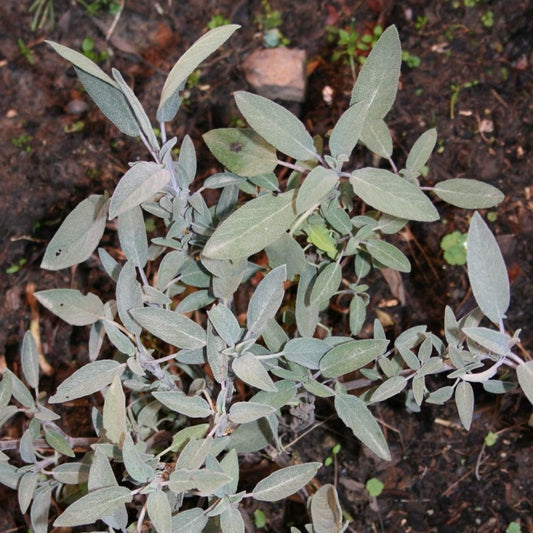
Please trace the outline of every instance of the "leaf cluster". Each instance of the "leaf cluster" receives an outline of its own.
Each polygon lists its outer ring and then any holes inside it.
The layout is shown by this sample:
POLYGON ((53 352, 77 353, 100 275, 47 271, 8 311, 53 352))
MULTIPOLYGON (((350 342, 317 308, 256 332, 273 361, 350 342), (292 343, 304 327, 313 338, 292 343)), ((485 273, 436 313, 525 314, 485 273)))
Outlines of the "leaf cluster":
MULTIPOLYGON (((247 490, 240 490, 240 455, 268 451, 278 459, 287 453, 287 416, 299 411, 301 423, 312 423, 314 400, 327 402, 355 437, 384 461, 393 454, 373 410, 375 404, 401 394, 410 410, 419 410, 423 403, 443 403, 453 398, 465 429, 472 424, 475 382, 491 393, 503 393, 519 385, 533 402, 533 366, 512 353, 519 334, 509 335, 502 325, 510 302, 508 276, 497 242, 478 211, 473 216, 467 239, 468 274, 478 308, 460 318, 446 307, 443 340, 421 324, 389 340, 379 322, 374 320, 372 337, 358 337, 367 321, 370 289, 365 279, 373 268, 410 272, 410 261, 393 238, 409 221, 432 222, 440 217, 427 192, 455 206, 482 210, 502 200, 499 190, 477 180, 451 179, 430 186, 419 181, 436 142, 436 130, 424 131, 410 150, 403 169, 394 164, 392 138, 384 120, 395 100, 401 63, 401 44, 394 26, 384 32, 369 55, 354 86, 349 106, 326 139, 313 138, 295 115, 268 99, 240 90, 234 97, 248 129, 218 129, 205 134, 204 141, 224 168, 193 190, 197 164, 194 144, 187 135, 181 140, 178 158, 174 156, 178 138, 166 138, 166 124, 176 116, 187 77, 238 28, 232 25, 214 28, 195 42, 173 67, 163 87, 157 113, 162 138, 160 143, 139 100, 116 69, 111 77, 82 54, 53 42, 50 46, 73 65, 88 94, 121 132, 142 139, 152 160, 132 163, 112 194, 92 194, 72 211, 49 243, 41 267, 57 271, 81 263, 97 251, 101 265, 115 285, 115 297, 105 302, 96 294, 65 287, 37 292, 38 302, 70 325, 90 327, 88 362, 63 381, 49 399, 39 391, 39 349, 32 333, 25 334, 21 356, 22 380, 8 369, 0 383, 0 426, 22 413, 29 421, 17 446, 22 466, 16 466, 3 451, 0 457, 0 482, 18 491, 21 511, 29 511, 34 532, 47 531, 51 498, 70 502, 53 523, 58 527, 89 525, 100 520, 111 530, 126 531, 134 514, 139 529, 149 522, 157 533, 214 529, 229 533, 245 531, 239 504, 248 498, 271 503, 304 489, 317 473, 321 463, 285 464, 247 490), (57 405, 93 396, 91 418, 95 438, 82 446, 62 430, 57 405), (331 300, 341 294, 347 302, 350 332, 334 336, 321 322, 331 300), (352 151, 360 144, 390 163, 390 171, 380 167, 350 168, 352 151), (123 256, 119 261, 99 245, 109 220, 115 220, 123 256), (158 219, 156 232, 146 233, 145 215, 158 219), (428 377, 445 373, 444 385, 434 388, 428 377), (219 191, 218 202, 208 205, 206 190, 219 191), (102 357, 104 340, 114 349, 112 358, 102 357), (254 290, 243 313, 236 302, 249 295, 254 290), (291 169, 287 178, 278 178, 282 167, 291 169)), ((346 529, 335 486, 323 484, 311 498, 309 531, 320 533, 346 529)))

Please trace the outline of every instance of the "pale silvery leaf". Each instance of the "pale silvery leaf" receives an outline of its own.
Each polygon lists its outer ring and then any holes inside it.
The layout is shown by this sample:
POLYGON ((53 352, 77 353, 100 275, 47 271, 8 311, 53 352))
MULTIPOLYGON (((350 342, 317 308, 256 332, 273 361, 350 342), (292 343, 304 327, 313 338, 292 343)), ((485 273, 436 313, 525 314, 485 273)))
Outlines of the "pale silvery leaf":
POLYGON ((493 322, 498 325, 504 317, 510 302, 510 296, 509 281, 506 267, 499 247, 494 236, 477 211, 472 218, 467 241, 467 263, 469 279, 475 299, 482 312, 493 322))
POLYGON ((118 215, 118 234, 121 247, 127 259, 133 262, 137 267, 142 268, 146 265, 148 258, 148 245, 145 224, 142 209, 138 206, 136 206, 118 215))
POLYGON ((258 337, 267 325, 267 321, 275 316, 282 302, 285 293, 284 288, 284 283, 286 280, 286 269, 285 265, 281 265, 270 272, 263 278, 256 288, 250 300, 247 313, 247 328, 249 337, 258 337))
POLYGON ((392 106, 396 97, 402 59, 401 47, 398 32, 395 26, 390 26, 383 33, 370 52, 358 76, 352 92, 350 106, 364 101, 368 107, 368 117, 377 119, 382 118, 388 113, 392 106))
POLYGON ((310 304, 320 304, 326 302, 335 294, 339 287, 342 280, 342 268, 339 263, 330 263, 323 269, 319 273, 313 284, 310 296, 310 304))
POLYGON ((453 311, 450 306, 446 306, 445 310, 444 323, 445 337, 447 342, 451 345, 455 347, 460 346, 463 336, 457 320, 453 311))
POLYGON ((251 129, 222 128, 209 131, 202 136, 209 149, 222 165, 232 172, 242 176, 255 176, 272 172, 277 165, 276 149, 251 129))
POLYGON ((341 155, 345 155, 349 158, 360 137, 368 115, 368 106, 367 102, 363 101, 349 107, 341 116, 332 130, 329 141, 329 146, 331 154, 335 158, 341 155))
POLYGON ((283 233, 275 242, 265 248, 266 253, 269 261, 269 265, 274 268, 284 264, 287 269, 287 279, 293 279, 305 269, 306 263, 305 255, 302 248, 295 239, 291 237, 288 233, 283 233))
POLYGON ((72 449, 66 438, 61 434, 57 432, 50 428, 45 428, 45 439, 48 444, 55 450, 61 454, 70 457, 75 457, 75 454, 72 449))
POLYGON ((533 404, 533 361, 528 361, 518 365, 516 369, 518 381, 519 384, 524 393, 531 403, 533 404))
POLYGON ((204 308, 211 304, 215 299, 215 298, 208 289, 201 289, 196 291, 192 292, 182 299, 176 307, 176 312, 185 314, 194 311, 204 308))
POLYGON ((85 365, 76 371, 59 385, 55 394, 49 398, 49 403, 60 403, 72 400, 98 392, 111 383, 116 375, 120 375, 124 370, 124 365, 112 360, 100 360, 85 365))
POLYGON ((299 119, 288 110, 264 97, 243 91, 236 91, 234 95, 237 106, 244 117, 252 128, 268 142, 281 152, 297 160, 308 160, 313 159, 317 156, 313 139, 299 119))
POLYGON ((299 334, 303 337, 313 337, 317 325, 319 320, 319 309, 318 304, 311 304, 308 297, 310 291, 310 287, 316 276, 316 267, 308 263, 303 271, 302 271, 298 285, 296 299, 295 312, 296 322, 299 334))
POLYGON ((498 355, 507 355, 514 344, 513 339, 505 333, 503 333, 483 327, 466 327, 461 330, 471 339, 488 350, 498 355))
POLYGON ((339 177, 334 170, 325 168, 321 166, 317 166, 307 175, 302 185, 297 192, 296 203, 296 210, 298 214, 303 213, 314 206, 318 206, 323 199, 330 193, 339 181, 339 177))
POLYGON ((387 170, 377 168, 367 167, 353 171, 350 181, 356 195, 369 205, 385 213, 404 219, 428 222, 438 220, 439 214, 429 199, 418 187, 387 170))
POLYGON ((154 477, 155 471, 143 458, 129 433, 126 433, 123 443, 122 450, 122 455, 125 467, 127 472, 133 479, 139 483, 146 483, 154 477))
POLYGON ((302 488, 311 481, 322 464, 318 462, 311 462, 309 463, 296 465, 283 468, 271 474, 256 485, 251 494, 254 499, 261 501, 272 502, 282 500, 293 494, 302 488))
POLYGON ((310 508, 314 533, 337 533, 342 531, 342 511, 335 486, 330 484, 326 484, 321 486, 317 492, 312 496, 310 508))
POLYGON ((335 398, 335 408, 339 416, 346 426, 351 429, 355 436, 360 440, 372 451, 382 459, 390 461, 391 455, 385 438, 381 429, 376 420, 364 402, 359 398, 355 396, 346 394, 338 394, 335 398))
POLYGON ((232 480, 227 486, 227 493, 231 494, 236 492, 238 487, 239 477, 239 462, 237 453, 234 449, 230 449, 221 461, 220 464, 223 470, 226 474, 232 478, 232 480))
POLYGON ((49 484, 41 488, 36 491, 30 513, 30 517, 33 533, 47 533, 49 524, 48 521, 49 510, 51 502, 52 488, 49 484))
POLYGON ((461 422, 466 430, 469 431, 471 425, 474 409, 474 395, 472 385, 465 381, 460 381, 455 390, 455 400, 461 422))
POLYGON ((140 334, 142 330, 140 326, 133 320, 129 313, 130 309, 135 308, 142 307, 143 303, 143 297, 140 284, 136 278, 136 268, 133 262, 127 261, 122 268, 118 277, 116 289, 117 308, 120 319, 129 332, 135 335, 140 334))
POLYGON ((106 272, 112 280, 116 282, 121 269, 121 265, 103 248, 98 248, 98 254, 103 267, 106 272))
POLYGON ((294 190, 274 196, 270 194, 266 194, 250 201, 227 218, 217 228, 206 244, 203 253, 206 257, 214 259, 236 259, 248 257, 262 250, 267 246, 277 240, 290 226, 296 219, 296 214, 294 206, 294 190))
POLYGON ((105 230, 109 200, 103 195, 90 195, 87 199, 83 200, 64 220, 47 247, 40 268, 51 270, 57 270, 69 267, 87 260, 96 248, 105 230))
POLYGON ((391 134, 387 125, 381 118, 377 119, 371 119, 367 120, 361 134, 361 140, 369 150, 383 158, 388 159, 392 156, 393 148, 393 143, 391 134))
POLYGON ((338 201, 332 200, 329 204, 326 210, 324 210, 323 214, 328 223, 336 230, 344 236, 351 234, 353 227, 349 216, 344 209, 338 206, 338 201))
POLYGON ((89 493, 73 503, 55 520, 54 526, 58 527, 63 526, 76 526, 90 524, 103 517, 110 515, 124 504, 132 501, 131 490, 125 487, 117 486, 102 488, 89 493))
POLYGON ((115 375, 111 384, 107 390, 105 395, 103 411, 103 425, 107 439, 121 449, 127 430, 126 407, 126 400, 120 377, 115 375))
POLYGON ((55 480, 63 484, 76 485, 88 482, 89 465, 79 462, 72 463, 63 463, 53 468, 52 473, 55 480))
POLYGON ((172 533, 172 525, 171 508, 166 494, 161 490, 156 490, 156 491, 149 493, 147 499, 147 507, 148 515, 156 532, 159 533, 172 533))
POLYGON ((178 175, 178 184, 182 189, 186 189, 192 182, 196 176, 197 164, 196 151, 192 140, 189 135, 185 135, 181 144, 178 160, 178 165, 177 169, 178 175))
POLYGON ((384 354, 388 344, 388 340, 372 339, 364 339, 362 340, 352 340, 338 345, 331 349, 320 361, 320 369, 323 376, 330 378, 335 378, 348 373, 359 369, 374 361, 379 356, 384 354))
POLYGON ((373 239, 366 241, 366 248, 370 255, 385 266, 401 272, 411 272, 411 265, 408 258, 397 248, 391 244, 377 239, 373 239))
POLYGON ((152 200, 155 195, 163 189, 170 179, 170 174, 168 170, 155 163, 147 162, 139 162, 129 169, 120 180, 112 196, 109 207, 109 218, 112 219, 124 212, 147 201, 152 200))
POLYGON ((421 171, 426 164, 435 146, 437 139, 437 130, 433 128, 423 133, 417 140, 412 147, 408 155, 406 162, 406 169, 407 177, 415 179, 420 175, 421 171))
POLYGON ((4 374, 2 380, 6 379, 6 376, 9 376, 7 386, 11 393, 13 397, 25 407, 33 408, 35 404, 35 401, 31 393, 23 382, 8 368, 4 369, 4 374))
POLYGON ((239 510, 231 505, 229 505, 220 516, 220 522, 222 533, 245 533, 245 526, 244 521, 239 510))
MULTIPOLYGON (((0 409, 2 409, 8 405, 11 399, 12 395, 13 388, 12 373, 5 372, 2 377, 0 384, 0 409)), ((30 396, 31 399, 31 393, 30 396)))
POLYGON ((25 514, 33 498, 35 489, 37 484, 37 475, 33 472, 29 471, 24 473, 21 477, 18 484, 17 493, 18 501, 21 513, 25 514))
POLYGON ((444 405, 452 396, 454 392, 454 387, 450 386, 444 386, 434 391, 426 398, 426 402, 429 403, 439 405, 444 405))
POLYGON ((183 414, 188 417, 193 418, 204 418, 210 416, 213 412, 209 404, 204 398, 197 396, 188 396, 179 391, 156 391, 152 395, 170 410, 183 414))
POLYGON ((369 403, 378 403, 383 401, 394 396, 399 393, 405 388, 407 384, 407 380, 402 376, 393 376, 388 379, 379 386, 374 392, 370 398, 369 403))
POLYGON ((157 120, 160 122, 167 122, 172 120, 178 111, 180 101, 179 96, 179 92, 189 76, 197 67, 206 58, 224 43, 240 26, 232 24, 216 28, 208 32, 197 40, 180 58, 171 70, 165 82, 163 87, 157 112, 157 120))
POLYGON ((112 467, 102 445, 95 445, 95 452, 90 465, 89 474, 87 482, 87 487, 89 492, 106 487, 113 487, 118 486, 112 467))
POLYGON ((208 519, 203 509, 199 508, 194 508, 192 509, 188 509, 173 516, 172 521, 172 533, 199 533, 203 532, 206 525, 207 525, 208 519))
POLYGON ((260 418, 267 416, 277 410, 272 406, 250 401, 246 402, 237 402, 232 405, 229 412, 229 419, 236 424, 247 423, 252 422, 260 418))
POLYGON ((276 392, 264 391, 260 391, 253 395, 250 400, 253 402, 269 405, 275 409, 279 409, 291 401, 297 392, 296 386, 293 381, 285 380, 280 380, 275 383, 277 390, 276 392))
POLYGON ((116 326, 111 322, 106 319, 103 323, 105 333, 110 341, 120 352, 131 356, 136 353, 136 348, 126 335, 116 326))
POLYGON ((170 490, 178 494, 194 490, 201 496, 210 496, 219 488, 232 480, 232 478, 223 472, 217 472, 206 469, 176 469, 170 476, 168 485, 170 490))
POLYGON ((475 179, 456 178, 443 181, 438 183, 434 186, 433 191, 439 198, 450 204, 461 208, 472 209, 480 209, 492 207, 503 201, 505 196, 500 190, 493 186, 475 179))
POLYGON ((239 339, 241 335, 241 328, 237 319, 231 310, 223 304, 217 304, 207 311, 208 316, 219 336, 230 346, 234 345, 239 339))
POLYGON ((267 391, 277 392, 277 389, 268 372, 257 357, 247 351, 239 357, 233 360, 232 365, 232 369, 239 379, 251 386, 267 391))
POLYGON ((65 59, 73 64, 78 77, 90 96, 104 114, 122 133, 132 136, 139 136, 140 129, 136 119, 125 97, 118 87, 117 83, 93 62, 84 55, 60 44, 50 41, 46 41, 54 50, 65 59))
POLYGON ((137 308, 130 310, 130 313, 137 322, 144 328, 157 337, 170 344, 177 347, 187 349, 202 348, 206 343, 206 331, 198 324, 180 313, 158 308, 137 308))
POLYGON ((310 369, 318 369, 320 360, 332 347, 326 342, 320 339, 306 337, 290 339, 282 350, 285 356, 289 361, 294 362, 310 369))
POLYGON ((47 309, 69 324, 76 326, 90 325, 104 317, 104 305, 97 295, 90 293, 83 295, 80 291, 73 289, 49 289, 51 290, 40 291, 35 294, 36 299, 47 309))
POLYGON ((366 309, 367 305, 364 299, 358 295, 354 295, 354 296, 350 302, 349 311, 349 323, 351 334, 354 336, 358 334, 362 328, 364 324, 366 317, 366 309))
MULTIPOLYGON (((39 383, 39 359, 37 347, 33 334, 29 331, 27 331, 24 336, 23 340, 21 356, 22 371, 29 386, 33 388, 37 388, 39 383)), ((0 407, 2 402, 0 400, 0 407)))
POLYGON ((226 347, 226 344, 223 339, 215 334, 211 322, 209 322, 207 326, 207 336, 206 357, 213 374, 213 378, 219 383, 222 383, 226 380, 228 372, 228 356, 224 351, 226 347))
POLYGON ((124 80, 119 70, 112 68, 112 74, 119 88, 125 97, 139 125, 140 129, 151 148, 155 152, 159 151, 159 145, 153 129, 144 109, 134 93, 124 80))

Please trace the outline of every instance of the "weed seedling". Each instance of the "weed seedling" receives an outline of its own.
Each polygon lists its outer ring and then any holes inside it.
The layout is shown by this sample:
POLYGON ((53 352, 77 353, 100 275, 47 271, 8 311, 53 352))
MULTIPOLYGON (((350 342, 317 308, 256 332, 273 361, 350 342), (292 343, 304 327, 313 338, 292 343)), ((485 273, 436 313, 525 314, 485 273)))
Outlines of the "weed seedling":
POLYGON ((254 18, 254 21, 263 35, 263 45, 267 48, 274 48, 280 46, 287 46, 290 44, 290 40, 283 35, 280 29, 282 25, 282 15, 281 11, 272 8, 268 0, 261 0, 262 12, 254 18))
POLYGON ((18 136, 11 139, 12 144, 16 147, 26 152, 26 153, 30 153, 32 149, 32 145, 31 144, 33 140, 33 135, 28 135, 22 134, 18 136))
POLYGON ((34 64, 35 61, 34 54, 33 50, 27 45, 26 44, 23 39, 19 38, 17 40, 18 47, 20 52, 25 58, 28 62, 30 64, 34 64))
POLYGON ((455 231, 444 236, 441 240, 440 246, 444 253, 444 260, 450 265, 465 265, 467 258, 467 235, 458 231, 455 231))
POLYGON ((221 15, 222 14, 217 13, 210 19, 206 26, 209 30, 215 29, 215 28, 230 24, 230 21, 221 15))

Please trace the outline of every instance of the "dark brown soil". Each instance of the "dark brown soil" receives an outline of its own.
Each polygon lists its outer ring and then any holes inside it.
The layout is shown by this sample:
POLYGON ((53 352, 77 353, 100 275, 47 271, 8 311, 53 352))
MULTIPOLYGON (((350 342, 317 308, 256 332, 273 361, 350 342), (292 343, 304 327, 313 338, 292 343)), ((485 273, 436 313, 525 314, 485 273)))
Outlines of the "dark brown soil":
MULTIPOLYGON (((529 360, 533 342, 533 186, 530 174, 533 167, 533 7, 528 1, 467 0, 354 0, 287 2, 272 0, 271 6, 283 10, 283 32, 294 47, 307 50, 310 67, 307 101, 297 111, 312 133, 325 134, 346 107, 353 79, 348 64, 331 62, 332 44, 328 41, 327 24, 370 31, 376 24, 397 24, 404 49, 421 60, 413 69, 404 64, 397 103, 387 120, 397 144, 395 159, 400 165, 413 141, 428 127, 439 128, 438 150, 431 160, 428 184, 451 177, 473 177, 499 187, 507 197, 494 211, 496 219, 492 226, 505 254, 512 286, 512 304, 507 323, 510 332, 522 327, 520 354, 529 360), (327 105, 322 96, 325 85, 333 89, 333 104, 327 105), (459 90, 452 118, 452 95, 459 90), (488 26, 488 11, 493 13, 493 25, 488 26)), ((45 245, 67 213, 91 192, 111 191, 129 162, 144 155, 144 147, 111 126, 82 91, 72 69, 42 42, 48 38, 78 49, 84 37, 93 37, 97 51, 107 49, 101 23, 108 27, 113 18, 104 11, 91 18, 76 1, 56 0, 56 28, 32 33, 26 2, 4 0, 0 6, 0 143, 4 171, 0 199, 0 355, 0 366, 18 370, 19 345, 31 318, 39 323, 46 353, 55 370, 42 384, 52 392, 75 361, 85 361, 85 332, 59 323, 49 314, 30 306, 32 288, 69 287, 98 289, 101 277, 95 261, 90 260, 75 272, 50 273, 38 269, 45 245), (17 39, 29 47, 27 55, 21 52, 17 39), (80 120, 85 126, 75 131, 80 120)), ((353 521, 348 531, 503 532, 511 521, 519 521, 523 531, 533 531, 533 445, 528 421, 532 406, 518 393, 496 398, 486 396, 480 388, 473 427, 469 434, 460 428, 454 407, 425 407, 421 414, 408 414, 402 405, 391 402, 377 408, 393 451, 393 462, 384 464, 358 445, 341 425, 323 426, 301 440, 293 449, 301 459, 323 461, 337 442, 343 445, 333 465, 321 470, 318 483, 337 483, 345 512, 353 521), (384 493, 372 502, 364 488, 365 481, 375 476, 385 484, 384 493), (493 447, 484 447, 484 437, 490 430, 501 436, 493 447)), ((209 129, 228 125, 238 114, 231 100, 232 91, 248 88, 240 67, 245 56, 262 44, 253 17, 261 11, 260 1, 202 0, 190 2, 140 0, 128 2, 109 44, 112 55, 102 68, 118 67, 153 117, 165 73, 217 12, 244 26, 228 45, 202 69, 201 81, 174 122, 176 136, 191 135, 200 154, 199 181, 218 167, 201 143, 201 134, 209 129)), ((404 237, 415 271, 403 280, 408 295, 405 306, 399 306, 385 280, 377 279, 372 291, 376 306, 395 331, 417 323, 427 323, 439 334, 445 303, 462 313, 472 305, 464 268, 446 265, 439 246, 442 235, 469 227, 466 212, 438 204, 443 221, 427 226, 412 224, 404 237)), ((262 531, 288 531, 291 524, 301 527, 306 521, 303 503, 291 500, 265 510, 269 523, 262 531)), ((0 531, 23 530, 27 525, 18 513, 15 493, 2 491, 0 531)), ((85 425, 72 413, 65 418, 66 430, 83 435, 85 425)), ((319 416, 327 417, 328 405, 317 407, 319 416)), ((333 318, 341 328, 342 317, 333 318)))

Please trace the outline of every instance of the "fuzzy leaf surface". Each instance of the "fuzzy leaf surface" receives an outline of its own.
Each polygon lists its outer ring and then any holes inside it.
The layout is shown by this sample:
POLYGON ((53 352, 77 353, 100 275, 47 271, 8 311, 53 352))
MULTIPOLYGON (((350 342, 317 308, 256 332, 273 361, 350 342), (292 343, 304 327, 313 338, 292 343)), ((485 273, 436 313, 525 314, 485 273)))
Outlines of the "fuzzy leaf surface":
POLYGON ((533 361, 528 361, 518 365, 516 369, 518 381, 519 384, 531 404, 533 404, 533 361))
POLYGON ((212 412, 211 408, 205 399, 198 396, 188 396, 181 392, 177 391, 157 391, 152 394, 155 398, 169 409, 182 414, 191 418, 204 418, 210 416, 212 412))
POLYGON ((426 164, 435 146, 437 139, 437 130, 433 128, 423 133, 417 140, 412 147, 408 155, 406 162, 406 170, 409 177, 415 178, 419 176, 422 169, 426 164))
POLYGON ((336 172, 330 169, 325 168, 321 166, 317 166, 309 173, 298 191, 296 199, 296 210, 298 214, 302 213, 310 208, 314 205, 319 205, 322 200, 331 192, 338 182, 339 178, 336 172))
POLYGON ((455 392, 455 400, 461 422, 466 430, 469 432, 474 412, 474 395, 472 385, 465 381, 461 381, 457 386, 455 392))
MULTIPOLYGON (((27 331, 24 336, 22 346, 21 361, 23 374, 29 386, 33 388, 37 388, 39 383, 39 358, 36 341, 33 335, 30 331, 27 331)), ((1 400, 0 405, 1 407, 1 400)))
POLYGON ((296 214, 294 206, 294 192, 290 191, 276 196, 268 194, 263 195, 248 202, 225 220, 217 228, 206 244, 203 253, 206 257, 214 259, 236 259, 248 257, 260 251, 278 239, 290 226, 296 220, 296 214))
POLYGON ((104 305, 98 296, 92 293, 84 295, 79 291, 74 289, 50 289, 35 293, 35 297, 44 307, 69 324, 76 326, 90 325, 104 317, 104 305))
POLYGON ((305 161, 316 158, 316 151, 312 137, 307 131, 301 121, 292 113, 278 104, 264 97, 244 91, 237 91, 234 95, 237 106, 251 127, 262 137, 281 152, 297 160, 305 161))
POLYGON ((366 247, 371 256, 384 265, 400 272, 411 272, 411 265, 408 258, 397 248, 391 244, 377 239, 372 239, 366 242, 366 247))
POLYGON ((475 179, 456 178, 447 180, 437 183, 433 189, 434 193, 440 198, 450 204, 461 208, 472 209, 480 209, 492 207, 503 201, 504 195, 500 190, 493 186, 475 179))
POLYGON ((87 199, 83 200, 64 220, 47 247, 40 267, 49 270, 58 270, 78 264, 88 259, 99 244, 105 229, 109 201, 104 195, 90 195, 87 199))
POLYGON ((401 218, 418 221, 433 221, 438 220, 439 214, 429 199, 419 188, 389 171, 377 168, 367 167, 353 172, 350 178, 350 183, 354 190, 355 194, 371 206, 385 213, 401 218))
POLYGON ((498 325, 504 317, 510 302, 510 291, 507 270, 500 249, 494 236, 477 211, 473 216, 468 233, 467 246, 467 259, 468 275, 474 296, 482 312, 493 322, 498 325))

